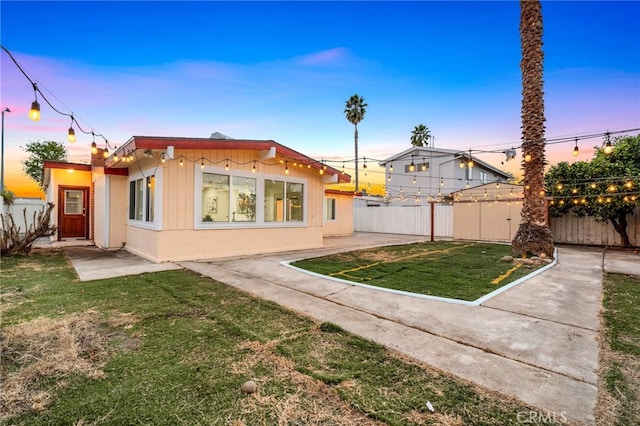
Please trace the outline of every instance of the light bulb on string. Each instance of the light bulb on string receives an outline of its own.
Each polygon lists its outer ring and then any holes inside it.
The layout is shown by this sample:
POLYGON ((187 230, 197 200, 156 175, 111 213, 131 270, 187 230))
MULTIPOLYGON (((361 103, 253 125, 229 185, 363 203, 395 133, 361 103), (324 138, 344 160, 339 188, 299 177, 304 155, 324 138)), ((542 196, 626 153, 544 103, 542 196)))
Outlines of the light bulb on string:
POLYGON ((289 174, 288 161, 285 161, 285 174, 289 174))
POLYGON ((182 166, 180 167, 184 166, 184 162, 182 157, 181 155, 179 162, 179 166, 182 166))
POLYGON ((254 160, 254 163, 252 168, 252 172, 255 173, 256 171, 256 160, 254 160))
POLYGON ((74 120, 72 115, 71 118, 71 124, 68 130, 68 141, 71 143, 75 143, 76 141, 75 130, 74 132, 73 126, 73 122, 74 120))
POLYGON ((228 171, 229 169, 229 162, 227 159, 225 165, 225 170, 228 171))
POLYGON ((203 158, 201 161, 201 170, 204 170, 205 167, 204 160, 203 158))
POLYGON ((573 152, 573 156, 577 156, 579 155, 578 140, 576 137, 575 142, 575 146, 573 152))
POLYGON ((609 133, 606 133, 605 138, 606 142, 604 148, 604 153, 607 154, 611 154, 613 150, 613 147, 610 140, 610 136, 609 133))
POLYGON ((165 155, 163 152, 161 155, 161 163, 164 164, 166 162, 165 155))
POLYGON ((109 157, 109 152, 108 147, 106 144, 103 152, 103 156, 105 159, 109 157))
POLYGON ((32 102, 30 111, 29 112, 29 118, 33 121, 39 121, 41 117, 40 110, 40 105, 37 98, 37 87, 35 83, 32 83, 34 91, 35 100, 32 102))
POLYGON ((92 155, 98 154, 97 153, 98 151, 96 142, 95 141, 95 134, 92 130, 92 138, 91 151, 92 155))

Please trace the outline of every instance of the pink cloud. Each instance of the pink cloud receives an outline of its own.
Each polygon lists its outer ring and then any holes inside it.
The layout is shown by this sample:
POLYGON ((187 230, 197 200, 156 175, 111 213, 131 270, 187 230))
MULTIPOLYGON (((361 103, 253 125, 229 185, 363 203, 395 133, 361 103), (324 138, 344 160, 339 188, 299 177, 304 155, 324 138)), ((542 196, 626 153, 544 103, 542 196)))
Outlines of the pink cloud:
POLYGON ((342 47, 325 50, 301 56, 295 59, 295 62, 300 65, 307 66, 322 66, 341 65, 349 56, 349 49, 342 47))

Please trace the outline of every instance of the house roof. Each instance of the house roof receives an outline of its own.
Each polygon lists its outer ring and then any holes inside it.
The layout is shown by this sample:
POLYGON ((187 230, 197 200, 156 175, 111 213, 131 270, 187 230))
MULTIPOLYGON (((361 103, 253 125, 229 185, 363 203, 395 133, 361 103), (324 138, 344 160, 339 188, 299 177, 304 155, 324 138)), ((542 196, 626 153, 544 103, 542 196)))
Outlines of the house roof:
POLYGON ((337 177, 337 182, 348 183, 351 179, 350 175, 344 173, 319 161, 291 149, 272 140, 255 140, 239 139, 172 137, 144 136, 133 136, 106 159, 105 164, 106 168, 128 167, 128 164, 114 161, 114 153, 121 155, 126 152, 151 149, 166 151, 171 147, 176 150, 245 150, 266 151, 285 158, 289 160, 308 165, 317 170, 323 169, 325 174, 337 177))
MULTIPOLYGON (((432 156, 440 154, 439 156, 446 157, 450 156, 456 159, 460 158, 461 159, 469 158, 469 153, 464 151, 448 149, 427 147, 412 147, 408 149, 379 162, 379 166, 384 166, 389 163, 399 159, 403 159, 412 155, 416 157, 432 156)), ((509 173, 499 169, 475 156, 474 155, 473 161, 478 164, 494 173, 499 175, 507 179, 513 178, 513 176, 509 173)))

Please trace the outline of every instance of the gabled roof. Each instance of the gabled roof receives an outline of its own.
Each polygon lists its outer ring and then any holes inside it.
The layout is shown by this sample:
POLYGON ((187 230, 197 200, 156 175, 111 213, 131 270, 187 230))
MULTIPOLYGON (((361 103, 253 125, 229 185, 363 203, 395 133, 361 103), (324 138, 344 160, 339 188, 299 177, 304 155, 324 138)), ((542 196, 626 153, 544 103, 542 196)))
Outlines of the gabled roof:
MULTIPOLYGON (((412 147, 408 149, 379 162, 379 165, 384 167, 388 163, 401 159, 407 158, 412 155, 417 158, 431 155, 433 157, 434 155, 444 157, 450 156, 455 159, 469 159, 469 153, 464 151, 448 149, 427 147, 412 147)), ((514 178, 510 173, 501 170, 486 162, 481 160, 477 156, 473 156, 473 161, 486 169, 507 179, 514 178)))
MULTIPOLYGON (((121 156, 124 152, 153 149, 166 151, 171 145, 174 150, 243 150, 266 151, 275 150, 275 154, 296 162, 308 165, 316 170, 323 169, 326 175, 336 175, 339 182, 347 183, 351 180, 350 176, 321 162, 271 140, 222 139, 208 138, 174 137, 140 136, 134 136, 115 151, 121 156)), ((127 164, 122 164, 113 160, 114 151, 105 162, 105 168, 127 167, 127 164)))

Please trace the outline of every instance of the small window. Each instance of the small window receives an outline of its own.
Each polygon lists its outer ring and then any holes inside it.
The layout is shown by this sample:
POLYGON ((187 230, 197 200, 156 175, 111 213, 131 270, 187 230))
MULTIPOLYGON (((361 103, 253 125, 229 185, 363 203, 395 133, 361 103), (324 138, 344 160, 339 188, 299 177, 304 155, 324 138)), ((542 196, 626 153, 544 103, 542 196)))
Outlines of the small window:
POLYGON ((70 215, 73 214, 81 214, 83 210, 83 192, 76 190, 65 190, 64 214, 70 215))
POLYGON ((149 176, 129 181, 129 220, 144 222, 153 223, 155 219, 155 203, 156 181, 155 176, 149 176))
POLYGON ((324 219, 327 221, 332 221, 336 219, 336 199, 334 198, 325 198, 324 213, 324 219))

